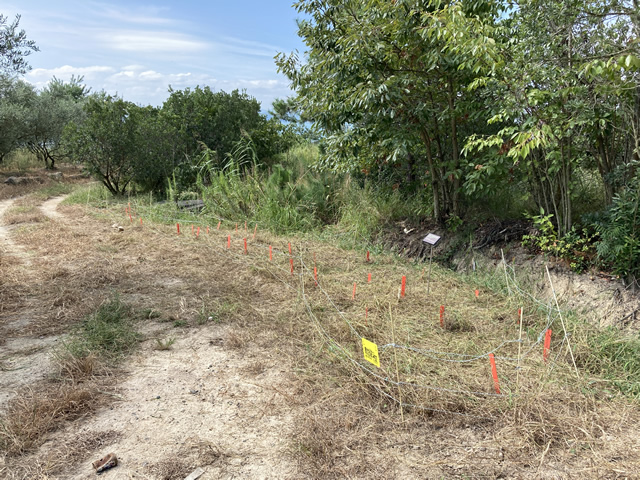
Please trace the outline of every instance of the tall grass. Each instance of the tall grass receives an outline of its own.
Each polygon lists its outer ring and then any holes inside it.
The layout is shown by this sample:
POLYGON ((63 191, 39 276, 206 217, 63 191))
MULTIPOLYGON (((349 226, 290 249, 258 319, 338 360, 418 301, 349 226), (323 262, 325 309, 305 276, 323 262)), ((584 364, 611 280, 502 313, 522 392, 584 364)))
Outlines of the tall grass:
POLYGON ((41 161, 39 161, 35 155, 25 149, 20 149, 12 152, 7 155, 0 164, 0 171, 7 172, 24 173, 32 169, 41 168, 44 166, 41 161))

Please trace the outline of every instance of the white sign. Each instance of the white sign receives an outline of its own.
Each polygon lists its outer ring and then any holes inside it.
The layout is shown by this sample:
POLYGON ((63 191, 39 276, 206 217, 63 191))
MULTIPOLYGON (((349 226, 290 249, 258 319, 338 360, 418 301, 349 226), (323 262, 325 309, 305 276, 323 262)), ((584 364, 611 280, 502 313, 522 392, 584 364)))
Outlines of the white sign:
POLYGON ((437 244, 441 237, 437 235, 429 233, 423 240, 423 242, 434 246, 437 244))

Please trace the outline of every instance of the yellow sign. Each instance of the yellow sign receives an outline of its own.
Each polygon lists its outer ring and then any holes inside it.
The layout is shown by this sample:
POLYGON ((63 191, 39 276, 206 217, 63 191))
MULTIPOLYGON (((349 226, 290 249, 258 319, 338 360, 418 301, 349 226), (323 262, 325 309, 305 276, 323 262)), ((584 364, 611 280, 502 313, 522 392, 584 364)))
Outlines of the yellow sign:
POLYGON ((369 341, 362 337, 362 342, 364 358, 371 363, 380 368, 380 363, 377 344, 369 341))

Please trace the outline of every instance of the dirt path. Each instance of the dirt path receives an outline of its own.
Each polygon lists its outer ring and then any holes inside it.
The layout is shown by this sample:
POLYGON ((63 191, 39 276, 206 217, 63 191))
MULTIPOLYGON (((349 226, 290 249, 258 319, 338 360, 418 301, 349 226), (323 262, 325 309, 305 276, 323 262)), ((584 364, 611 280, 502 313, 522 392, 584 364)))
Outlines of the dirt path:
MULTIPOLYGON (((290 478, 296 471, 287 459, 286 451, 291 448, 288 438, 292 413, 286 404, 286 398, 277 391, 290 391, 292 386, 285 370, 274 366, 255 369, 256 358, 240 352, 228 351, 219 335, 224 331, 223 326, 194 331, 177 340, 170 351, 143 351, 133 362, 129 377, 118 389, 123 398, 111 408, 103 411, 67 433, 72 436, 89 431, 99 432, 113 429, 121 433, 119 440, 94 454, 96 458, 111 451, 117 452, 120 464, 109 478, 162 478, 161 472, 180 469, 183 476, 175 475, 170 478, 184 478, 197 467, 202 467, 207 471, 200 479, 265 478, 290 478)), ((74 480, 93 478, 94 474, 89 462, 85 462, 67 477, 74 480)))
POLYGON ((30 264, 30 260, 24 249, 14 242, 11 236, 11 229, 2 223, 2 218, 6 211, 12 207, 16 199, 8 199, 6 200, 0 200, 0 254, 14 257, 19 259, 28 265, 30 264))
MULTIPOLYGON (((285 367, 267 351, 253 352, 232 346, 228 339, 238 338, 232 326, 213 323, 194 329, 174 330, 171 325, 149 321, 139 327, 147 339, 141 344, 141 351, 121 367, 104 389, 109 406, 54 433, 42 447, 22 460, 20 468, 10 468, 8 478, 56 478, 77 480, 96 477, 91 462, 111 452, 118 454, 119 466, 106 474, 112 479, 144 478, 184 478, 197 467, 205 469, 200 480, 229 478, 295 478, 297 469, 292 460, 290 435, 292 416, 287 396, 294 395, 295 383, 285 367), (47 461, 70 453, 72 457, 64 467, 48 472, 47 461), (156 350, 157 339, 176 341, 169 350, 156 350), (96 439, 78 445, 78 439, 88 439, 96 439)), ((159 283, 145 272, 162 269, 167 256, 155 255, 144 245, 135 253, 117 247, 123 242, 127 243, 133 226, 122 232, 93 220, 59 212, 57 207, 66 197, 55 197, 39 206, 40 211, 54 222, 43 224, 42 243, 37 239, 28 247, 36 249, 36 265, 24 263, 12 269, 17 274, 57 262, 64 257, 63 271, 86 274, 89 283, 100 276, 106 289, 124 290, 123 298, 134 304, 157 304, 162 301, 168 310, 179 312, 185 309, 186 299, 198 286, 173 276, 160 280, 160 287, 172 291, 146 290, 148 281, 159 283), (61 241, 51 236, 54 231, 69 239, 62 255, 50 244, 61 241), (119 278, 105 272, 108 268, 121 273, 119 278), (132 286, 117 286, 120 281, 132 286), (89 237, 85 231, 96 232, 89 237), (88 260, 90 267, 82 266, 88 260)), ((15 313, 0 320, 0 325, 6 333, 0 359, 0 410, 23 388, 51 377, 54 368, 50 355, 61 340, 59 335, 25 335, 21 332, 32 323, 32 313, 41 301, 34 297, 15 313)), ((0 227, 0 238, 12 256, 26 256, 26 249, 14 237, 13 228, 0 227)), ((0 203, 0 215, 14 204, 12 199, 0 203)), ((58 288, 49 280, 47 289, 65 288, 64 273, 58 288)), ((196 312, 190 309, 179 318, 188 318, 196 312)), ((4 461, 0 456, 0 478, 4 461)), ((55 321, 50 313, 47 322, 55 321)))
POLYGON ((48 217, 54 219, 59 219, 64 217, 57 210, 58 205, 67 198, 67 195, 62 195, 64 196, 55 197, 48 200, 43 203, 40 207, 41 211, 48 217))

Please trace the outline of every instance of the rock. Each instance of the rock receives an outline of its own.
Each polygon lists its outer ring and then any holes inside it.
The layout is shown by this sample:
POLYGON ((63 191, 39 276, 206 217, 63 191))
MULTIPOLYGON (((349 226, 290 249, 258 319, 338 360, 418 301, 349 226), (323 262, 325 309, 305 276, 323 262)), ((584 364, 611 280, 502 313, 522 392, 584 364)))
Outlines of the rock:
POLYGON ((35 183, 43 183, 42 179, 38 177, 13 177, 13 176, 6 179, 3 183, 10 185, 23 185, 35 183))

